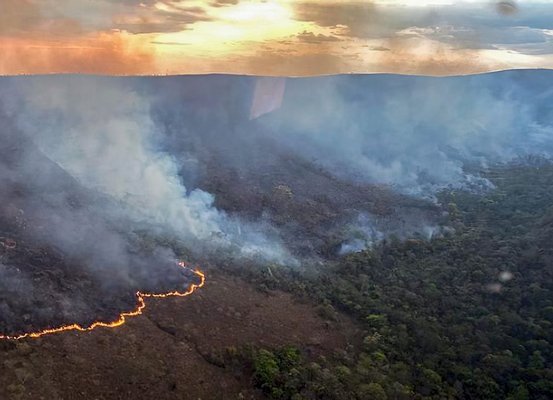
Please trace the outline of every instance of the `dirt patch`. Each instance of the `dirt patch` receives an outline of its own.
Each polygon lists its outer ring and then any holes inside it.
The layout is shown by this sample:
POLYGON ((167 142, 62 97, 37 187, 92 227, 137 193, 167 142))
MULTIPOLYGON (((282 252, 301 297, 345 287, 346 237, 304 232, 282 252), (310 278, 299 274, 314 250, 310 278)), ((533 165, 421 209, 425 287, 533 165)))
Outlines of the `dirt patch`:
POLYGON ((2 361, 0 368, 0 398, 5 399, 215 399, 259 398, 259 394, 252 390, 247 377, 238 375, 214 363, 211 355, 227 347, 251 344, 270 347, 291 344, 298 346, 308 354, 326 354, 359 342, 360 333, 352 321, 340 315, 337 322, 328 323, 318 316, 314 305, 300 303, 288 294, 280 292, 263 293, 237 278, 211 273, 204 288, 187 298, 148 299, 145 313, 117 329, 100 329, 87 333, 65 333, 37 339, 18 342, 0 342, 2 361))

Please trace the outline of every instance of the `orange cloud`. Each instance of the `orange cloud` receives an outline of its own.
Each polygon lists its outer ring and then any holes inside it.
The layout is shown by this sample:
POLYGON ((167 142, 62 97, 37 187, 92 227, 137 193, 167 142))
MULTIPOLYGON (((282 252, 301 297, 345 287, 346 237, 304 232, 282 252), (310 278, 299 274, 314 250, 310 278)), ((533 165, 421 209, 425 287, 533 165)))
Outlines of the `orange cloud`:
POLYGON ((0 15, 0 34, 10 34, 24 32, 30 26, 36 25, 40 19, 40 13, 38 8, 31 0, 2 0, 0 15))
POLYGON ((150 74, 156 70, 153 49, 131 40, 128 35, 117 33, 99 33, 73 39, 53 40, 18 38, 0 39, 0 75, 21 74, 78 73, 123 75, 150 74))
POLYGON ((266 75, 310 75, 355 72, 394 72, 437 75, 462 74, 508 68, 553 67, 553 28, 543 16, 553 9, 553 4, 519 5, 514 0, 436 5, 437 1, 391 0, 360 1, 356 0, 105 0, 76 2, 72 0, 0 0, 0 74, 83 73, 128 75, 169 73, 174 74, 221 72, 266 75))

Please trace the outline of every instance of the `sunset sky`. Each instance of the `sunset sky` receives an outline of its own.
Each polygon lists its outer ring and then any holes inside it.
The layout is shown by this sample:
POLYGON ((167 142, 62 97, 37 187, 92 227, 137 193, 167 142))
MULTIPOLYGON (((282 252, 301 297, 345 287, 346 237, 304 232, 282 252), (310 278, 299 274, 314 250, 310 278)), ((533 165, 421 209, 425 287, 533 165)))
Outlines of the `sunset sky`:
POLYGON ((123 75, 146 74, 181 74, 219 72, 265 75, 309 75, 354 72, 389 72, 437 75, 463 74, 510 68, 553 68, 553 2, 532 0, 508 1, 388 0, 363 1, 341 0, 7 0, 0 0, 0 74, 69 73, 94 73, 123 75))

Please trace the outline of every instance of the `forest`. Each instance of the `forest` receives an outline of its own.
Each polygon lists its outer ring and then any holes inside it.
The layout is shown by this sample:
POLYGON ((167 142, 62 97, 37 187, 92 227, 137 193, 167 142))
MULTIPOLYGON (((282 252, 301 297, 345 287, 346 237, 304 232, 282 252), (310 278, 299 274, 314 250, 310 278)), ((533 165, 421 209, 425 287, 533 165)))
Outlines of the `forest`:
POLYGON ((290 347, 269 349, 256 347, 230 348, 221 357, 223 366, 251 375, 251 383, 273 399, 476 399, 543 400, 553 398, 553 201, 553 164, 540 159, 527 159, 487 169, 481 173, 495 185, 487 193, 450 189, 440 191, 437 201, 444 210, 444 233, 429 240, 416 237, 406 240, 389 237, 368 250, 339 258, 323 268, 302 271, 276 266, 233 270, 256 284, 260 290, 279 289, 294 293, 299 298, 308 298, 318 303, 321 316, 331 321, 338 311, 354 317, 363 326, 364 336, 361 345, 314 360, 300 348, 290 347))

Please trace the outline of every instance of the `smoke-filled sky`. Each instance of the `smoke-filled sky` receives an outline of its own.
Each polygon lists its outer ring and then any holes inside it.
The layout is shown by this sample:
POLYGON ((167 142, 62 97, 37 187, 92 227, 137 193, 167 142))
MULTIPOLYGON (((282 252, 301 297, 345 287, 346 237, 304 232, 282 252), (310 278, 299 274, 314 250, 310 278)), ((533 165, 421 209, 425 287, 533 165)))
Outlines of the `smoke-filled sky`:
POLYGON ((553 64, 553 3, 543 0, 508 1, 396 0, 357 1, 353 0, 35 0, 0 0, 0 74, 70 73, 133 74, 178 74, 218 72, 267 75, 307 75, 352 72, 389 72, 438 75, 462 74, 510 68, 551 68, 553 64))

